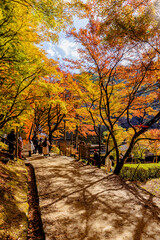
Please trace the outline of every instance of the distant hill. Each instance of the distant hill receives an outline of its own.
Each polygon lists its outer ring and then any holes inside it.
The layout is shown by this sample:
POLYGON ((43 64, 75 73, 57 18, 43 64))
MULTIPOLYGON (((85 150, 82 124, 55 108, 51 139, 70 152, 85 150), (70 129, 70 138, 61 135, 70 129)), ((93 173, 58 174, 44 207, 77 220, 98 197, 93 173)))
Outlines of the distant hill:
MULTIPOLYGON (((124 117, 122 117, 119 121, 118 123, 119 125, 120 126, 127 129, 130 127, 128 123, 126 118, 124 117)), ((134 125, 145 124, 142 122, 142 118, 136 117, 136 116, 131 119, 131 124, 134 125)), ((152 125, 153 126, 149 129, 160 129, 160 121, 152 125)))

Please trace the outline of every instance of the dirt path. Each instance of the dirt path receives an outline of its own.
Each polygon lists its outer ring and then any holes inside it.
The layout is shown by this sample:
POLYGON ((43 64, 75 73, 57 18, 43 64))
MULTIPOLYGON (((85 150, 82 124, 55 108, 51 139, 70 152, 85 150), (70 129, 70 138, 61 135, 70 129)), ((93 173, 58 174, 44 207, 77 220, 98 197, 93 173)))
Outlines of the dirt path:
POLYGON ((156 198, 143 190, 136 187, 134 185, 128 184, 120 180, 118 176, 108 175, 101 170, 92 166, 88 166, 69 157, 53 155, 47 158, 41 157, 37 155, 30 158, 29 162, 34 166, 36 177, 39 195, 43 226, 46 237, 46 240, 160 240, 160 198, 156 198))

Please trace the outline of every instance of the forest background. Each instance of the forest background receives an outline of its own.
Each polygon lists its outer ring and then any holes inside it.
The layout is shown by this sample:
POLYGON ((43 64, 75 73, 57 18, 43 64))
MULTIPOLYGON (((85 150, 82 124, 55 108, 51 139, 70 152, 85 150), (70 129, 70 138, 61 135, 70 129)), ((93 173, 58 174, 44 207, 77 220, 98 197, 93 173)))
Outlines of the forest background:
POLYGON ((0 131, 1 135, 9 133, 12 127, 19 126, 21 136, 27 141, 33 132, 37 134, 43 132, 48 135, 51 143, 53 137, 61 137, 63 133, 63 125, 65 120, 68 133, 78 131, 82 138, 95 134, 100 141, 105 141, 107 146, 107 154, 112 153, 116 159, 115 173, 118 174, 126 160, 131 154, 140 155, 147 149, 156 155, 160 155, 160 131, 159 127, 160 113, 160 20, 160 2, 147 0, 111 0, 87 1, 86 3, 79 1, 68 2, 64 1, 28 0, 1 0, 0 5, 0 122, 0 131), (53 42, 54 45, 58 44, 58 35, 62 30, 66 32, 66 37, 72 37, 77 45, 79 57, 75 60, 70 58, 60 62, 56 59, 49 58, 43 47, 45 42, 53 42), (87 22, 87 25, 76 30, 73 19, 75 15, 87 22), (106 128, 102 138, 100 128, 106 128), (123 143, 126 147, 121 158, 123 143))

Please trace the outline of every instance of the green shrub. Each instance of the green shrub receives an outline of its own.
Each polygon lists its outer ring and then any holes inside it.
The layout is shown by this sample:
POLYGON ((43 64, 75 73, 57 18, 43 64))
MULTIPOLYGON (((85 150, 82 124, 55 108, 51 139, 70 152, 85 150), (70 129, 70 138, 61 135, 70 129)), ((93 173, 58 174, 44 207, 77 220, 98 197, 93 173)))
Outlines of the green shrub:
POLYGON ((138 180, 142 182, 147 181, 149 178, 149 174, 148 170, 142 167, 141 167, 137 169, 135 176, 133 180, 138 180))
POLYGON ((52 145, 51 152, 58 154, 59 154, 60 151, 58 147, 54 145, 52 145))
POLYGON ((127 180, 141 181, 142 182, 149 180, 147 179, 160 178, 160 163, 156 164, 156 163, 154 164, 139 164, 141 165, 135 164, 125 164, 122 169, 120 175, 122 177, 127 180))
POLYGON ((80 159, 80 161, 87 164, 88 162, 88 160, 84 159, 80 159))

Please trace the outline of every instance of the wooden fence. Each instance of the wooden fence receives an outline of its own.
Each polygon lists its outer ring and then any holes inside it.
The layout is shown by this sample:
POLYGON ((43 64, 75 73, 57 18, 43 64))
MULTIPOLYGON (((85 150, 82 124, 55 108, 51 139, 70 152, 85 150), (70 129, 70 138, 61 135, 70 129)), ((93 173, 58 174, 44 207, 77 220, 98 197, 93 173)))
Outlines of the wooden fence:
MULTIPOLYGON (((97 145, 92 146, 92 145, 88 143, 86 144, 85 142, 81 142, 78 147, 78 150, 77 150, 72 146, 68 146, 66 142, 60 142, 59 144, 60 154, 63 154, 67 156, 73 156, 78 160, 82 159, 86 159, 86 160, 90 161, 92 154, 93 156, 94 149, 98 149, 96 150, 99 151, 99 146, 97 145)), ((105 145, 102 145, 101 148, 103 150, 105 149, 105 145)))
MULTIPOLYGON (((99 153, 99 146, 97 145, 86 144, 85 142, 81 142, 78 147, 78 150, 77 150, 71 146, 66 144, 66 142, 61 142, 59 146, 60 149, 60 153, 65 155, 68 156, 74 156, 77 160, 84 159, 88 160, 89 163, 91 159, 93 156, 94 149, 96 149, 99 153)), ((149 162, 158 163, 156 162, 160 161, 160 156, 149 156, 151 157, 146 157, 143 159, 138 159, 143 163, 151 163, 149 162)), ((135 163, 139 162, 137 160, 132 158, 128 158, 126 162, 127 163, 135 163)), ((105 145, 101 145, 101 148, 102 152, 105 152, 105 145)), ((102 163, 103 165, 104 163, 104 159, 102 163)))

